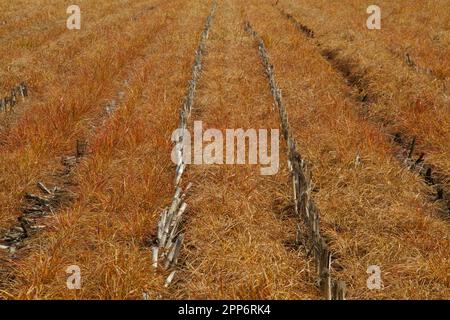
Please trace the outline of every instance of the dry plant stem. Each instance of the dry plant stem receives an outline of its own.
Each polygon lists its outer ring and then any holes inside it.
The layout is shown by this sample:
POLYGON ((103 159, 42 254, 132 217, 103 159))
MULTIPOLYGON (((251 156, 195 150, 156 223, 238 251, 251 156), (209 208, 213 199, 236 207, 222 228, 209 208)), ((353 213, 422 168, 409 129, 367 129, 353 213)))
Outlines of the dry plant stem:
POLYGON ((321 228, 325 238, 329 237, 331 250, 334 254, 333 267, 339 274, 339 278, 347 283, 348 299, 392 298, 415 298, 419 299, 448 298, 450 284, 448 276, 449 228, 448 222, 436 218, 438 205, 428 201, 425 191, 430 191, 415 174, 408 171, 391 156, 391 147, 377 127, 361 118, 353 104, 348 87, 317 51, 316 47, 306 39, 298 36, 298 31, 292 23, 280 15, 279 11, 270 4, 264 5, 255 1, 251 1, 246 12, 248 19, 264 40, 276 73, 279 86, 283 89, 283 97, 295 139, 305 159, 312 163, 313 180, 316 184, 314 198, 321 213, 321 228), (368 276, 366 270, 371 265, 381 266, 383 290, 369 290, 366 283, 368 276))
POLYGON ((51 232, 45 232, 30 242, 30 254, 15 264, 15 278, 1 295, 7 298, 68 298, 141 299, 144 293, 152 300, 165 293, 164 282, 166 278, 154 272, 151 260, 151 248, 145 246, 149 241, 148 237, 156 228, 160 208, 171 200, 167 197, 173 189, 173 172, 170 157, 171 146, 170 137, 173 129, 177 127, 179 106, 183 98, 194 57, 185 53, 195 51, 204 20, 209 10, 209 4, 202 1, 172 1, 165 9, 148 18, 155 24, 160 20, 169 19, 152 42, 145 65, 135 73, 134 80, 127 89, 124 101, 106 126, 98 130, 91 143, 91 155, 79 165, 75 174, 75 180, 79 186, 79 198, 70 209, 58 213, 52 221, 51 232), (65 269, 72 264, 80 265, 82 271, 83 285, 80 291, 67 290, 65 286, 66 276, 65 269))

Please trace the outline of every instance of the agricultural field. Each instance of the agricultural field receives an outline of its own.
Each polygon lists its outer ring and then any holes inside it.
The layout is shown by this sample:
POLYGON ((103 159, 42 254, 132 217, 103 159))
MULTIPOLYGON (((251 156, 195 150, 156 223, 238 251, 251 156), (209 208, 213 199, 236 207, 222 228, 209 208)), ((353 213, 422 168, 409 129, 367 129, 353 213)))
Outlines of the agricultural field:
POLYGON ((0 0, 0 300, 64 299, 191 300, 293 300, 450 299, 450 1, 281 0, 102 0, 71 3, 61 0, 0 0), (381 26, 368 28, 372 4, 381 9, 381 26))

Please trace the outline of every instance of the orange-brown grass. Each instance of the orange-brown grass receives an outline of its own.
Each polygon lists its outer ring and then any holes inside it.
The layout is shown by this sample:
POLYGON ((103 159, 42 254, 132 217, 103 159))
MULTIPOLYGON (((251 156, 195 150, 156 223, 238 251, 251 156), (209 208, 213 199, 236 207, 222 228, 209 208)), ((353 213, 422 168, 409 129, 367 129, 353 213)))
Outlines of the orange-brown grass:
POLYGON ((142 59, 143 65, 133 72, 132 79, 125 89, 126 97, 121 106, 105 126, 98 129, 91 142, 91 154, 77 169, 75 176, 79 198, 73 206, 49 219, 52 229, 27 242, 29 254, 15 264, 15 279, 1 295, 6 298, 31 298, 56 299, 60 298, 141 299, 146 291, 153 300, 164 293, 163 285, 165 278, 151 268, 151 251, 148 242, 155 229, 161 208, 169 203, 173 192, 173 181, 174 167, 170 160, 172 131, 177 127, 178 113, 190 75, 195 50, 203 23, 209 9, 209 4, 203 1, 186 1, 175 0, 166 5, 164 9, 145 19, 154 26, 161 25, 142 59), (77 292, 66 289, 66 268, 73 264, 81 266, 83 288, 77 292))
MULTIPOLYGON (((376 3, 383 9, 383 32, 370 34, 376 36, 377 41, 383 41, 389 49, 403 58, 408 53, 420 68, 430 68, 432 78, 436 78, 445 82, 448 90, 450 83, 450 36, 450 2, 445 0, 433 1, 416 1, 412 0, 402 1, 389 1, 383 0, 376 3)), ((357 17, 354 13, 349 13, 349 17, 357 17)))
POLYGON ((358 108, 354 103, 344 79, 321 57, 314 45, 299 34, 292 24, 281 16, 276 8, 253 1, 247 12, 250 22, 265 40, 285 102, 291 125, 301 153, 313 166, 313 180, 317 185, 318 192, 314 196, 322 215, 322 229, 329 238, 334 255, 333 272, 338 272, 337 277, 347 282, 349 298, 390 298, 425 299, 450 297, 450 281, 448 272, 450 247, 449 242, 449 224, 435 216, 436 206, 426 200, 429 191, 418 177, 409 172, 391 156, 390 146, 377 128, 359 117, 358 108), (369 290, 365 284, 369 275, 365 272, 370 265, 380 265, 383 284, 382 290, 369 290), (358 155, 362 159, 360 165, 355 161, 358 155))
POLYGON ((141 55, 144 50, 158 34, 159 30, 169 22, 172 17, 164 12, 165 4, 135 21, 130 19, 130 15, 139 9, 123 9, 124 18, 112 21, 97 30, 88 43, 78 42, 88 48, 71 62, 66 61, 62 72, 54 70, 60 68, 58 56, 65 52, 54 48, 49 55, 38 53, 36 59, 44 56, 48 60, 42 60, 43 64, 29 71, 32 77, 36 76, 36 86, 46 91, 36 97, 32 97, 15 125, 0 133, 0 151, 2 155, 0 162, 2 174, 0 178, 0 202, 4 209, 0 214, 0 228, 7 227, 17 214, 22 193, 53 169, 60 156, 73 152, 75 138, 87 135, 90 129, 89 119, 103 113, 108 98, 114 97, 121 85, 120 80, 125 80, 133 61, 141 55), (160 17, 156 22, 150 18, 156 15, 160 17), (113 47, 111 43, 120 43, 113 47), (43 70, 47 66, 48 71, 43 70))
MULTIPOLYGON (((59 62, 53 66, 58 69, 54 73, 63 71, 80 52, 89 48, 95 41, 99 28, 104 28, 121 18, 121 24, 126 23, 140 12, 157 1, 150 1, 135 1, 124 10, 123 3, 107 1, 100 1, 90 2, 82 5, 82 21, 81 30, 67 30, 66 25, 66 20, 68 16, 65 11, 66 7, 64 3, 59 3, 40 10, 46 15, 42 18, 42 25, 36 26, 36 21, 32 19, 26 19, 27 25, 15 30, 8 31, 8 37, 3 37, 0 42, 0 53, 2 57, 0 64, 0 75, 2 79, 0 86, 1 93, 8 92, 12 86, 22 81, 31 81, 33 91, 37 90, 36 86, 40 84, 37 78, 50 74, 49 66, 42 62, 54 60, 56 56, 59 62)), ((48 76, 44 81, 49 81, 48 76)), ((19 11, 17 15, 23 13, 19 11)))
MULTIPOLYGON (((447 80, 447 85, 450 84, 450 61, 448 57, 450 53, 450 34, 448 33, 450 16, 450 4, 447 0, 433 1, 416 1, 412 0, 398 1, 381 0, 376 3, 380 8, 382 16, 381 30, 370 30, 366 28, 366 21, 369 16, 366 12, 368 6, 374 4, 366 0, 351 0, 337 1, 316 0, 312 1, 296 1, 299 7, 305 8, 301 10, 312 19, 319 19, 327 24, 325 20, 328 16, 332 16, 335 21, 342 21, 338 29, 333 30, 335 36, 352 41, 363 37, 375 42, 379 46, 387 49, 404 61, 397 61, 404 64, 407 52, 421 69, 430 68, 432 72, 431 76, 440 80, 447 80)), ((280 1, 281 7, 289 7, 291 0, 280 1)))
MULTIPOLYGON (((434 29, 430 33, 441 32, 445 33, 446 13, 435 15, 426 8, 431 5, 418 1, 414 11, 410 1, 405 2, 405 9, 396 8, 402 5, 403 1, 392 5, 392 13, 399 9, 403 14, 399 22, 393 17, 386 17, 386 25, 379 31, 366 29, 365 24, 368 14, 364 15, 364 4, 358 0, 353 6, 339 2, 339 9, 329 1, 302 1, 280 0, 279 6, 292 14, 299 20, 314 30, 323 50, 330 50, 336 52, 336 61, 347 62, 349 71, 362 77, 365 84, 364 90, 372 99, 368 113, 374 119, 380 119, 387 127, 390 133, 400 132, 411 136, 417 136, 419 150, 425 152, 425 159, 436 167, 441 175, 446 177, 444 183, 448 185, 450 174, 450 129, 450 101, 448 95, 443 92, 441 82, 432 80, 429 75, 415 71, 392 54, 389 43, 393 42, 407 47, 409 39, 419 39, 432 36, 424 31, 425 35, 415 37, 423 29, 421 24, 417 22, 428 18, 436 22, 432 24, 434 29), (408 12, 413 15, 412 22, 407 20, 408 12), (358 14, 351 10, 358 10, 358 14)), ((446 73, 448 68, 449 47, 444 45, 427 45, 427 41, 418 41, 416 46, 422 53, 423 68, 429 62, 444 69, 433 68, 439 73, 446 73), (439 54, 433 55, 433 48, 443 48, 439 54)), ((443 1, 436 6, 443 12, 448 3, 443 1)), ((391 9, 387 1, 381 5, 386 7, 385 13, 387 16, 391 9)), ((422 55, 417 52, 413 57, 422 55)))
POLYGON ((2 0, 0 3, 0 34, 1 38, 0 42, 2 42, 10 37, 12 32, 13 33, 18 30, 24 30, 29 28, 31 23, 35 25, 43 26, 50 21, 47 19, 60 11, 65 14, 64 6, 65 2, 62 0, 42 0, 30 1, 26 0, 20 1, 14 1, 2 0))
MULTIPOLYGON (((67 31, 66 24, 67 17, 66 10, 67 6, 65 1, 60 0, 54 1, 47 1, 37 0, 16 8, 8 15, 4 12, 0 12, 0 44, 1 46, 0 51, 2 55, 1 67, 18 57, 37 48, 43 43, 52 39, 67 31)), ((98 10, 90 4, 86 3, 86 14, 85 18, 90 19, 102 13, 107 7, 105 1, 99 1, 98 10)))
MULTIPOLYGON (((50 6, 45 12, 62 26, 42 22, 43 35, 32 27, 42 14, 34 4, 23 18, 0 28, 0 35, 6 34, 10 45, 17 48, 29 40, 27 52, 5 51, 7 74, 0 91, 24 79, 31 84, 31 95, 12 119, 0 119, 0 233, 8 228, 18 215, 23 193, 40 180, 48 182, 59 168, 59 156, 72 153, 77 137, 90 137, 90 153, 76 169, 71 189, 79 195, 73 205, 42 221, 48 229, 27 240, 17 259, 0 266, 0 274, 7 269, 9 282, 1 282, 0 298, 57 299, 66 298, 139 299, 147 292, 150 298, 311 299, 321 298, 314 286, 314 267, 301 248, 292 247, 297 221, 292 215, 291 188, 283 147, 280 151, 280 171, 276 176, 262 177, 258 166, 189 166, 187 180, 193 182, 185 224, 186 242, 182 249, 181 264, 171 289, 162 288, 167 273, 152 270, 150 245, 161 209, 171 202, 174 168, 170 160, 170 135, 178 123, 178 114, 190 74, 199 35, 209 8, 209 1, 140 1, 132 3, 100 1, 89 3, 82 30, 62 32, 65 8, 57 9, 64 2, 37 0, 50 6), (82 290, 67 290, 65 269, 72 264, 81 266, 82 290), (126 96, 116 113, 99 128, 107 101, 123 90, 126 96), (26 33, 24 41, 11 32, 15 25, 26 33), (154 11, 144 11, 154 3, 159 5, 154 11)), ((322 230, 329 240, 334 254, 333 273, 347 282, 349 298, 450 298, 448 223, 435 217, 437 206, 427 200, 428 187, 398 163, 379 128, 361 119, 344 79, 322 58, 314 44, 304 39, 270 2, 225 0, 218 5, 191 120, 203 120, 206 128, 279 128, 279 121, 254 41, 243 31, 243 20, 248 18, 267 44, 301 154, 312 163, 316 187, 314 197, 322 213, 322 230), (371 291, 366 287, 368 265, 380 265, 384 289, 371 291), (362 163, 354 162, 358 154, 362 163)), ((448 174, 448 110, 440 86, 429 81, 430 76, 416 72, 391 55, 402 29, 393 36, 365 38, 362 31, 349 34, 340 24, 339 17, 350 15, 343 9, 335 16, 317 4, 325 5, 325 1, 303 2, 280 0, 279 4, 315 30, 324 49, 342 48, 337 58, 356 62, 351 66, 367 80, 367 91, 377 99, 370 112, 389 121, 389 130, 402 130, 419 137, 420 147, 428 151, 427 158, 448 174), (383 45, 370 43, 377 38, 383 45)), ((0 20, 14 18, 14 9, 21 12, 29 1, 0 1, 0 20)), ((435 49, 429 56, 417 46, 413 46, 419 62, 436 58, 435 49)), ((412 28, 402 45, 407 47, 419 28, 412 28)), ((441 28, 441 20, 432 18, 433 28, 441 28)), ((354 8, 364 7, 362 1, 354 0, 354 8)), ((404 12, 386 3, 394 11, 404 12)))
MULTIPOLYGON (((186 242, 182 252, 181 269, 175 279, 174 289, 168 297, 173 298, 202 299, 309 299, 321 297, 314 285, 314 275, 310 271, 310 261, 301 252, 290 246, 295 240, 296 219, 292 215, 292 208, 289 203, 290 185, 286 165, 286 158, 281 149, 280 172, 273 176, 262 176, 257 165, 190 165, 186 179, 195 185, 187 199, 189 207, 185 224, 186 242)), ((229 129, 279 129, 278 111, 272 107, 272 97, 253 40, 243 29, 244 20, 241 15, 243 2, 235 0, 226 0, 219 4, 206 48, 203 73, 200 80, 191 120, 202 120, 205 128, 229 129)))

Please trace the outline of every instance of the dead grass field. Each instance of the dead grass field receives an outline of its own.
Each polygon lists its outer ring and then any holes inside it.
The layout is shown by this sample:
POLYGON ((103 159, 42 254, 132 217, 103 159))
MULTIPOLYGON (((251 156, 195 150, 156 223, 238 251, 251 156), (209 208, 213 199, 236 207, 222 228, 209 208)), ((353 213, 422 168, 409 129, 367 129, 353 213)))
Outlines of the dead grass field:
POLYGON ((387 16, 380 32, 372 32, 365 27, 365 1, 347 1, 343 3, 335 1, 299 1, 281 0, 277 6, 291 13, 300 21, 314 30, 322 51, 330 52, 337 66, 356 76, 358 84, 371 101, 367 116, 377 121, 391 134, 400 133, 411 138, 416 137, 421 148, 429 160, 443 177, 443 183, 448 185, 450 180, 449 154, 450 148, 450 95, 448 89, 450 44, 449 40, 448 9, 449 3, 445 1, 436 1, 433 5, 433 9, 427 7, 427 2, 408 1, 404 2, 384 2, 380 4, 387 16), (421 68, 428 68, 434 71, 434 76, 418 72, 406 64, 404 57, 408 52, 421 68))
POLYGON ((0 299, 324 299, 318 285, 314 261, 297 238, 297 226, 302 221, 296 216, 285 140, 280 135, 280 169, 276 175, 262 176, 259 165, 188 165, 181 185, 193 184, 185 200, 188 206, 180 229, 184 236, 177 266, 169 270, 152 267, 152 253, 161 212, 173 200, 175 165, 171 162, 172 132, 178 127, 200 37, 213 2, 216 6, 205 48, 187 127, 192 130, 194 121, 203 121, 204 129, 279 129, 280 120, 255 40, 243 29, 248 21, 264 41, 288 113, 290 128, 301 155, 312 167, 312 197, 321 215, 320 231, 331 250, 331 276, 346 282, 346 299, 450 299, 449 195, 450 185, 450 65, 449 2, 379 1, 382 12, 382 30, 366 30, 368 1, 282 0, 191 0, 129 0, 82 2, 82 30, 66 30, 66 0, 0 1, 0 98, 7 95, 12 87, 25 81, 30 95, 18 101, 13 112, 0 112, 0 299), (53 207, 48 215, 31 219, 42 228, 28 232, 23 220, 28 193, 39 194, 38 183, 60 188, 74 197, 53 207), (415 137, 417 142, 412 158, 423 154, 424 163, 433 169, 433 184, 404 164, 404 148, 415 137), (79 265, 83 274, 81 290, 69 290, 66 286, 67 266, 79 265), (381 268, 382 288, 374 291, 367 288, 367 268, 373 264, 381 268), (61 160, 74 155, 76 143, 82 140, 88 142, 88 150, 70 167, 61 160), (28 235, 15 247, 1 239, 16 227, 28 235), (296 29, 293 19, 309 29, 314 38, 296 29), (171 285, 164 285, 171 271, 177 271, 171 285), (436 190, 444 193, 436 200, 436 190))

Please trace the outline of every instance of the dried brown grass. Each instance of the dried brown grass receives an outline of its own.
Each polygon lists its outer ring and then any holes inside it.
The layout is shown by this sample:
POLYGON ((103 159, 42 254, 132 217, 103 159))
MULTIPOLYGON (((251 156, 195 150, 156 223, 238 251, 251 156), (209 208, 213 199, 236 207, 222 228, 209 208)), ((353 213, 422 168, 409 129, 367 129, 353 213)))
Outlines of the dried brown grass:
MULTIPOLYGON (((310 270, 310 262, 303 253, 290 245, 295 241, 296 220, 292 215, 293 209, 290 205, 290 185, 286 165, 286 158, 281 149, 280 172, 274 176, 261 176, 258 165, 193 165, 189 167, 187 180, 192 182, 195 186, 187 200, 189 210, 185 224, 186 245, 182 255, 182 268, 178 276, 171 298, 204 299, 316 299, 320 297, 318 290, 314 288, 314 276, 310 270)), ((274 109, 268 83, 263 71, 258 51, 253 40, 243 29, 244 21, 241 13, 244 5, 239 1, 229 0, 222 2, 218 8, 211 34, 207 44, 207 53, 204 60, 204 67, 191 120, 202 120, 205 128, 216 128, 225 132, 226 128, 279 129, 278 111, 274 109)))
POLYGON ((76 138, 85 136, 90 129, 90 119, 94 118, 104 111, 107 99, 115 96, 121 84, 120 80, 126 78, 128 69, 136 58, 140 56, 149 43, 170 17, 161 11, 150 12, 150 16, 160 14, 163 18, 157 23, 145 17, 124 25, 126 21, 131 22, 130 17, 138 12, 139 8, 124 9, 121 18, 112 19, 107 23, 100 24, 95 32, 89 32, 87 37, 80 37, 78 42, 69 42, 62 50, 55 44, 52 49, 34 54, 32 61, 39 60, 42 64, 32 64, 25 73, 33 92, 28 102, 20 106, 23 110, 16 121, 0 131, 0 167, 3 174, 0 178, 1 191, 0 200, 4 205, 4 209, 0 214, 0 226, 5 227, 14 219, 20 206, 21 194, 38 180, 52 172, 59 161, 58 157, 72 152, 76 138), (120 45, 111 47, 111 43, 120 43, 120 45), (73 55, 80 50, 80 56, 73 55), (141 30, 149 30, 143 34, 141 30), (62 65, 60 59, 64 59, 62 65))
POLYGON ((384 25, 380 31, 367 30, 365 23, 368 16, 365 12, 368 4, 362 1, 331 2, 322 0, 297 2, 288 0, 280 0, 279 6, 292 14, 315 31, 322 49, 335 52, 335 60, 347 63, 351 73, 360 75, 365 82, 365 90, 373 99, 367 115, 385 126, 391 134, 399 132, 410 137, 416 136, 418 140, 418 149, 425 153, 425 159, 436 167, 445 185, 449 184, 450 170, 449 155, 450 149, 450 102, 448 94, 443 89, 443 77, 448 77, 448 65, 449 47, 445 36, 442 40, 432 40, 439 34, 447 34, 448 1, 439 1, 434 3, 410 1, 402 2, 385 1, 380 4, 384 13, 384 25), (440 79, 414 70, 403 61, 407 50, 422 68, 434 68, 440 79), (393 46, 402 47, 400 57, 393 53, 393 46), (430 22, 426 27, 424 22, 430 22), (432 13, 439 10, 439 14, 432 13))
POLYGON ((450 252, 448 234, 449 228, 448 221, 443 221, 436 216, 437 206, 428 201, 428 190, 420 179, 402 167, 392 155, 391 147, 377 127, 362 119, 344 80, 321 56, 314 45, 299 34, 289 21, 280 18, 278 10, 269 5, 262 5, 254 1, 247 11, 251 23, 267 40, 267 45, 284 98, 292 127, 295 131, 300 151, 313 165, 314 180, 317 184, 318 192, 315 197, 322 214, 322 229, 330 238, 332 249, 335 254, 333 265, 339 277, 347 281, 349 298, 399 298, 410 299, 449 298, 448 256, 450 252), (379 265, 382 271, 383 289, 370 291, 366 286, 368 265, 379 265), (358 154, 362 160, 361 166, 354 163, 358 154))
POLYGON ((80 197, 71 208, 59 213, 49 221, 52 229, 29 241, 29 254, 16 263, 14 272, 15 278, 3 295, 7 298, 46 299, 75 298, 120 299, 141 299, 146 291, 153 299, 164 293, 163 285, 164 279, 162 274, 156 274, 151 267, 151 255, 148 241, 156 226, 160 208, 170 200, 173 174, 170 159, 170 136, 178 121, 178 110, 185 90, 194 56, 185 53, 194 51, 202 25, 208 11, 208 4, 201 2, 172 1, 145 21, 159 28, 141 28, 154 39, 147 43, 146 55, 142 57, 143 64, 133 72, 133 80, 126 87, 126 99, 111 120, 97 132, 91 143, 91 155, 77 167, 75 178, 80 197), (67 275, 64 268, 74 264, 80 265, 82 272, 82 290, 70 291, 65 286, 67 275), (188 29, 193 32, 186 35, 188 29))
MULTIPOLYGON (((11 17, 4 15, 0 17, 0 21, 5 20, 6 24, 0 28, 6 34, 0 38, 0 54, 2 58, 0 62, 0 75, 2 79, 0 86, 0 93, 8 92, 13 85, 25 80, 32 81, 33 86, 39 81, 35 78, 49 73, 48 66, 44 62, 48 60, 52 61, 56 58, 50 55, 56 51, 61 54, 58 57, 59 64, 54 66, 62 68, 61 64, 71 64, 77 53, 88 48, 90 44, 101 26, 111 24, 114 19, 127 17, 127 13, 136 13, 151 5, 146 1, 134 1, 128 4, 118 1, 102 1, 88 2, 82 5, 82 30, 68 31, 66 25, 67 16, 66 12, 67 4, 63 1, 34 1, 15 9, 11 17), (83 43, 80 39, 87 38, 91 35, 90 39, 83 43), (34 71, 34 76, 29 74, 34 71)), ((126 19, 121 22, 125 23, 126 19)))
MULTIPOLYGON (((36 39, 32 23, 40 18, 38 7, 31 7, 24 19, 19 19, 0 32, 8 33, 10 46, 21 47, 20 33, 11 34, 13 26, 21 28, 31 42, 27 53, 7 52, 7 65, 14 70, 4 81, 5 86, 26 79, 32 86, 33 93, 14 119, 4 119, 0 133, 0 230, 6 230, 18 215, 23 193, 40 180, 49 181, 60 167, 58 156, 72 153, 77 137, 90 137, 90 153, 76 169, 71 188, 80 196, 72 205, 46 220, 47 229, 30 239, 16 261, 7 261, 10 282, 2 284, 1 299, 140 299, 146 291, 150 298, 280 299, 316 299, 321 297, 314 287, 313 265, 300 248, 294 247, 296 218, 292 216, 291 189, 283 147, 281 151, 281 171, 273 177, 261 177, 258 166, 190 166, 187 179, 195 184, 188 199, 190 208, 185 222, 186 242, 183 248, 180 269, 170 290, 163 288, 166 272, 155 272, 151 267, 150 244, 161 208, 167 205, 173 192, 174 166, 170 163, 171 133, 178 123, 178 114, 189 78, 199 35, 209 8, 209 1, 182 1, 158 2, 158 8, 144 15, 138 14, 150 3, 144 0, 121 7, 122 2, 96 1, 86 15, 96 21, 76 33, 63 34, 49 22, 39 26, 46 31, 36 39), (107 100, 116 97, 118 91, 125 91, 125 99, 112 117, 93 132, 91 126, 99 124, 107 100), (82 290, 67 290, 65 269, 72 264, 80 265, 82 273, 82 290)), ((430 202, 427 195, 430 190, 420 179, 399 164, 379 127, 362 119, 344 79, 321 56, 316 47, 305 39, 268 2, 225 0, 220 2, 209 39, 192 120, 203 120, 205 127, 224 128, 279 128, 279 122, 255 44, 242 28, 244 20, 249 19, 266 43, 301 153, 312 163, 316 185, 315 200, 322 213, 322 228, 334 251, 333 272, 347 282, 349 298, 373 299, 412 298, 450 298, 448 222, 436 217, 437 205, 430 202), (367 266, 378 264, 382 269, 383 290, 371 291, 366 288, 367 266), (356 155, 361 157, 361 165, 355 165, 356 155)), ((445 173, 448 168, 448 119, 440 88, 398 61, 391 52, 404 29, 396 29, 392 36, 379 35, 382 46, 375 46, 361 34, 340 29, 339 19, 346 17, 353 25, 359 20, 351 15, 364 4, 359 0, 351 1, 351 10, 319 0, 298 3, 286 0, 279 3, 314 29, 330 49, 340 47, 339 58, 355 60, 368 80, 368 88, 378 99, 372 115, 392 120, 389 129, 404 130, 419 137, 420 146, 428 151, 427 157, 445 173), (336 36, 335 30, 341 30, 343 36, 336 36)), ((421 27, 412 27, 402 44, 424 61, 436 61, 437 51, 427 53, 418 46, 409 45, 421 27)), ((1 19, 11 17, 28 0, 21 0, 8 7, 0 0, 1 19)), ((442 21, 434 17, 429 20, 433 28, 442 28, 442 21)), ((46 13, 60 16, 52 6, 46 13)), ((397 5, 388 8, 402 13, 397 5)))

